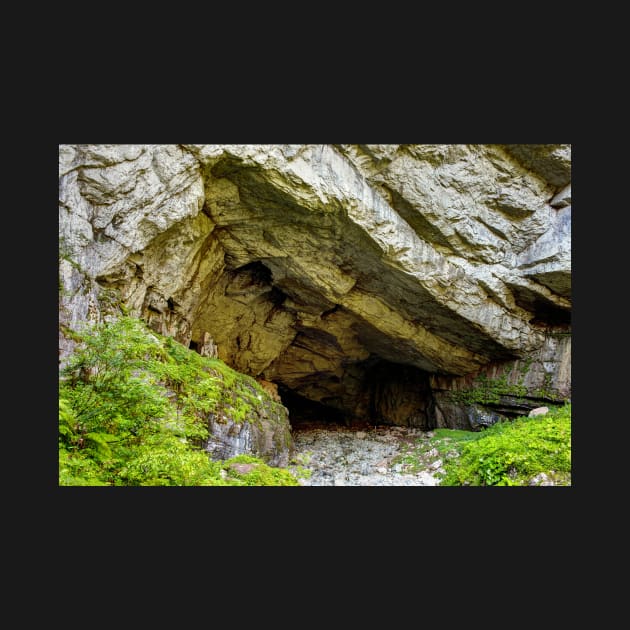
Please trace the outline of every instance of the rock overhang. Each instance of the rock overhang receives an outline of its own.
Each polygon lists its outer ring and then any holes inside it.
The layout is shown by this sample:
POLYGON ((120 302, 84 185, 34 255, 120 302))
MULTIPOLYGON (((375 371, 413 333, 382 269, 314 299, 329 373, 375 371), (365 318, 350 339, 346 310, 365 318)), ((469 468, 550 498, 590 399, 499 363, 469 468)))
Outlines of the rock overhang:
POLYGON ((74 225, 65 213, 62 232, 68 234, 85 268, 93 267, 101 285, 119 290, 130 309, 187 342, 197 343, 209 333, 225 361, 241 371, 276 382, 300 394, 354 414, 366 411, 363 391, 375 364, 400 365, 438 375, 461 376, 478 370, 489 363, 517 359, 537 350, 545 339, 539 323, 553 327, 570 321, 570 259, 567 252, 566 204, 555 209, 548 203, 556 193, 561 168, 553 150, 541 150, 543 166, 523 166, 525 150, 508 151, 495 146, 441 146, 388 145, 382 155, 374 145, 243 145, 125 149, 124 170, 109 147, 99 163, 99 147, 74 148, 74 159, 92 177, 63 175, 68 198, 63 210, 79 217, 74 225), (541 176, 544 164, 555 164, 551 183, 541 176), (83 230, 87 246, 77 246, 76 229, 83 230))

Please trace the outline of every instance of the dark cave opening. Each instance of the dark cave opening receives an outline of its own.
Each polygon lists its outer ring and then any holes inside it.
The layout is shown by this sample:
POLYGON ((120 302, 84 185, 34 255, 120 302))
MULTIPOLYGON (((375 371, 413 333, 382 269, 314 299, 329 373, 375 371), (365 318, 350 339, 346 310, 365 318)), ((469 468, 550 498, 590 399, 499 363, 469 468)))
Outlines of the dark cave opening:
MULTIPOLYGON (((313 400, 282 384, 278 383, 278 392, 284 405, 289 411, 290 423, 294 429, 307 428, 314 425, 327 426, 341 425, 347 427, 402 426, 429 430, 436 427, 435 406, 429 382, 429 373, 412 366, 393 363, 374 356, 365 361, 353 365, 354 373, 351 379, 357 386, 342 396, 332 396, 319 401, 313 400), (325 403, 335 400, 335 405, 325 403)), ((321 385, 331 380, 322 379, 321 385)))
POLYGON ((250 276, 252 283, 261 284, 272 284, 272 273, 270 269, 260 261, 254 261, 241 266, 235 269, 234 272, 240 274, 247 274, 250 276))
POLYGON ((289 410, 289 419, 293 429, 298 429, 313 425, 340 425, 349 426, 352 422, 352 418, 347 414, 340 410, 307 398, 279 383, 278 390, 283 405, 289 410))
POLYGON ((540 328, 569 330, 571 325, 571 310, 566 308, 562 308, 538 295, 534 294, 531 290, 513 285, 510 285, 514 293, 516 304, 522 308, 531 312, 533 316, 529 321, 529 323, 540 328))
POLYGON ((415 427, 424 430, 428 430, 436 427, 434 405, 430 382, 430 374, 417 367, 376 358, 369 360, 371 364, 366 371, 364 382, 364 387, 369 394, 369 415, 371 424, 379 424, 415 427))

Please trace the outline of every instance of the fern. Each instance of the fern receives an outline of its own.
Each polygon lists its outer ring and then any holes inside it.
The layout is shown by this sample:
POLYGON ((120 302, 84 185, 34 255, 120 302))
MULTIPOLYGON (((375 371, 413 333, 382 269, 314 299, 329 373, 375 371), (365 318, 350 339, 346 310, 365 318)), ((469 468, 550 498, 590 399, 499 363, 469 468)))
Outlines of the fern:
POLYGON ((80 343, 60 375, 59 404, 60 485, 272 485, 292 483, 291 479, 262 471, 245 479, 233 478, 225 479, 219 464, 211 461, 207 453, 199 448, 207 440, 209 413, 229 413, 234 421, 256 416, 255 406, 260 404, 259 396, 269 399, 255 381, 235 372, 219 360, 202 357, 173 340, 154 333, 140 320, 122 317, 83 330, 80 335, 80 343))

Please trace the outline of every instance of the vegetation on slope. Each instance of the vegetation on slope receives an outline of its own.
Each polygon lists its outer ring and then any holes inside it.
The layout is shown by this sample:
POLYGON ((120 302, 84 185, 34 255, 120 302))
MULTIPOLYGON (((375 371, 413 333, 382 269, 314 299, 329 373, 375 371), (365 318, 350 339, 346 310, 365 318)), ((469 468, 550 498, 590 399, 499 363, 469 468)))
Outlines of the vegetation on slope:
POLYGON ((444 458, 445 473, 440 485, 454 486, 465 485, 508 485, 512 486, 537 485, 542 479, 557 485, 571 485, 571 403, 558 407, 551 407, 547 414, 534 417, 520 417, 512 421, 500 422, 478 432, 470 432, 436 429, 433 445, 444 458))
POLYGON ((441 486, 521 486, 546 484, 551 485, 571 485, 571 403, 551 408, 547 414, 530 418, 526 417, 500 422, 479 431, 468 431, 439 428, 432 431, 430 439, 420 438, 411 444, 404 444, 399 455, 392 462, 403 464, 405 472, 416 473, 425 470, 438 470, 432 474, 439 478, 441 486))
MULTIPOLYGON (((81 343, 61 374, 59 389, 59 484, 63 486, 156 485, 176 486, 181 485, 300 485, 295 476, 287 470, 268 466, 259 458, 243 455, 224 461, 212 461, 201 447, 208 436, 208 414, 220 412, 239 422, 251 415, 251 410, 269 397, 255 380, 234 371, 219 360, 202 357, 173 340, 153 332, 140 320, 123 317, 89 329, 80 335, 81 343)), ((546 481, 559 485, 571 485, 571 404, 551 408, 547 415, 501 422, 479 432, 437 429, 429 442, 421 439, 399 459, 412 472, 426 467, 429 452, 442 459, 444 472, 440 485, 530 485, 546 481)))
POLYGON ((221 411, 235 421, 243 421, 254 406, 269 397, 254 379, 235 372, 219 360, 202 357, 172 339, 153 332, 139 319, 123 317, 91 328, 80 335, 81 343, 61 373, 59 388, 59 484, 63 486, 76 485, 167 485, 298 485, 297 480, 288 471, 268 466, 261 460, 253 457, 214 462, 201 447, 208 435, 208 413, 221 411), (246 470, 234 465, 248 463, 246 470))

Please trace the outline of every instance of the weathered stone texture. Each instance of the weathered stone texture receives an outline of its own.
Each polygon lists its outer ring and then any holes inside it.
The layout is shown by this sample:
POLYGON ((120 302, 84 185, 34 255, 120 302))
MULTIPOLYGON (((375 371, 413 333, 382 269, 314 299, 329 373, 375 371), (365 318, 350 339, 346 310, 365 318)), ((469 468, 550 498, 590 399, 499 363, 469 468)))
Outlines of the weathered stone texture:
MULTIPOLYGON (((368 371, 381 361, 434 375, 436 408, 431 387, 414 403, 413 384, 390 386, 384 416, 388 422, 434 425, 469 425, 439 399, 458 379, 477 374, 490 365, 514 365, 550 351, 549 333, 570 331, 571 291, 571 226, 570 145, 64 145, 59 147, 59 236, 65 259, 60 264, 60 321, 73 328, 83 319, 99 318, 99 290, 115 291, 126 308, 161 332, 200 349, 211 338, 212 352, 236 369, 277 384, 354 416, 369 412, 368 371), (393 391, 398 391, 399 411, 392 408, 393 391)), ((570 394, 570 382, 559 361, 551 377, 557 400, 570 394)), ((71 347, 62 334, 60 356, 71 347)), ((536 378, 525 386, 536 389, 536 378)))

